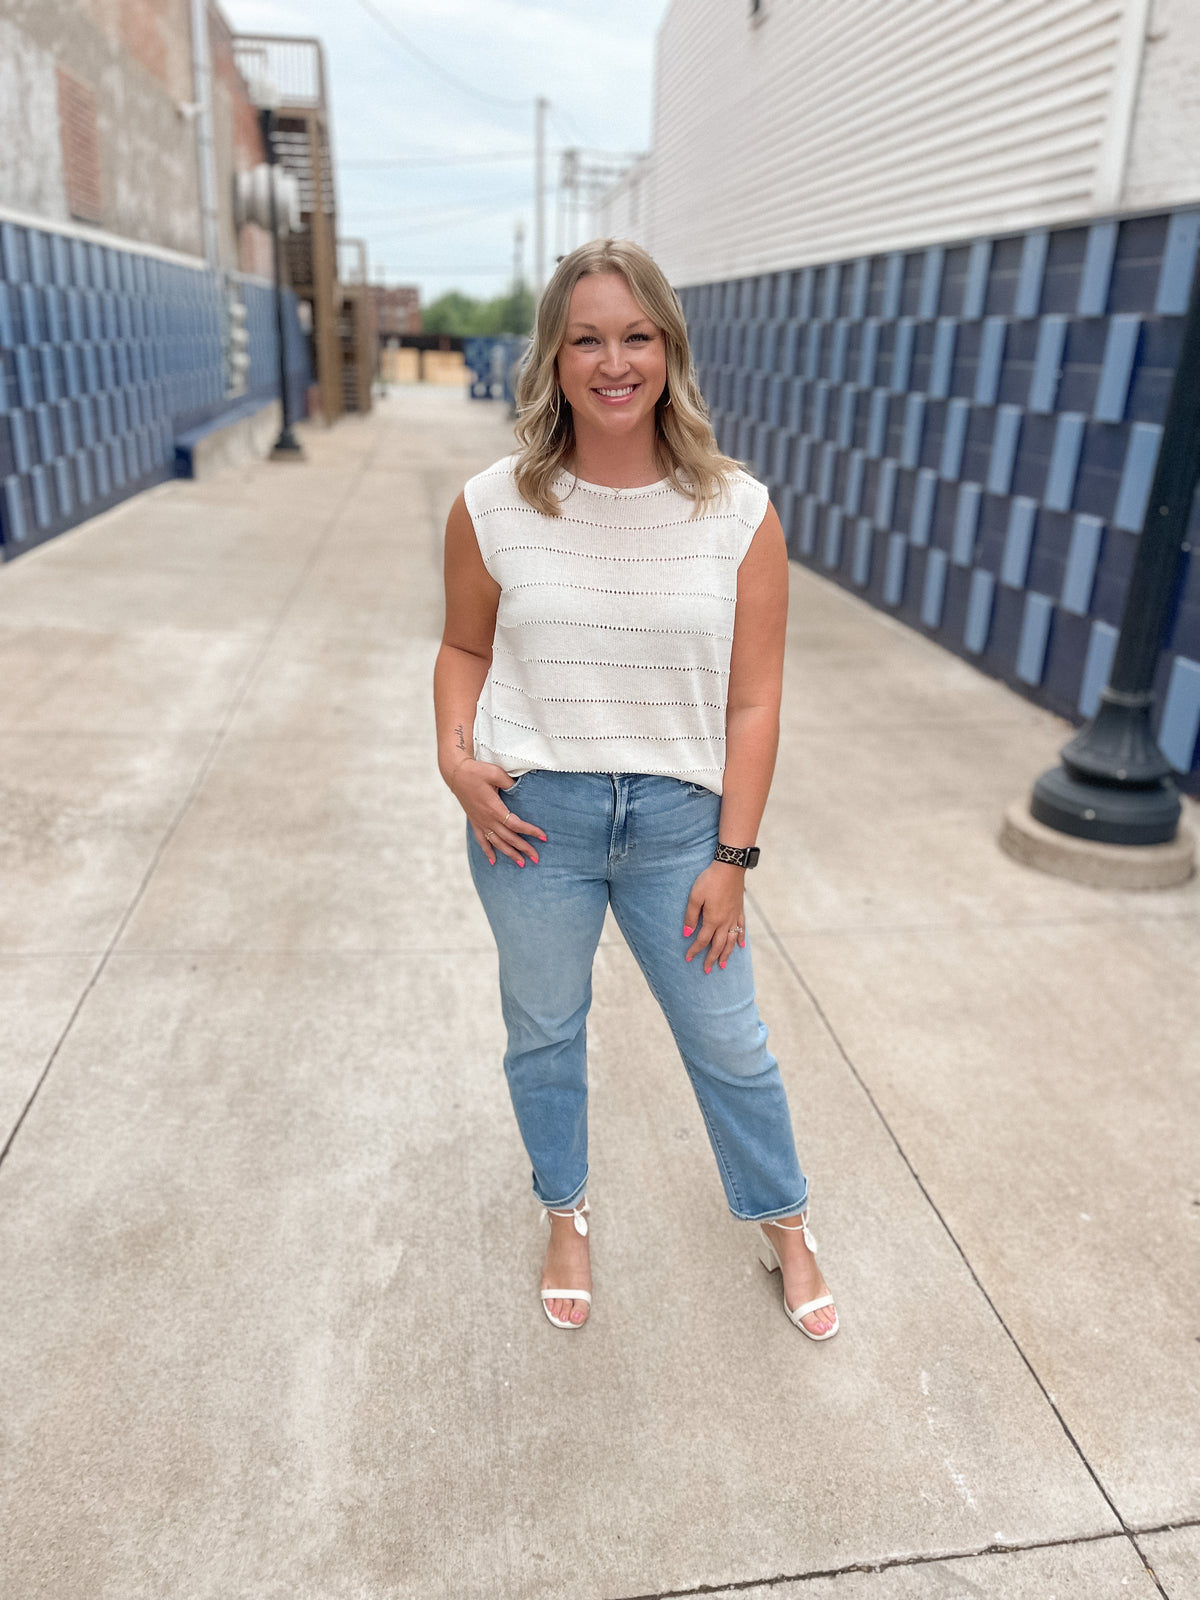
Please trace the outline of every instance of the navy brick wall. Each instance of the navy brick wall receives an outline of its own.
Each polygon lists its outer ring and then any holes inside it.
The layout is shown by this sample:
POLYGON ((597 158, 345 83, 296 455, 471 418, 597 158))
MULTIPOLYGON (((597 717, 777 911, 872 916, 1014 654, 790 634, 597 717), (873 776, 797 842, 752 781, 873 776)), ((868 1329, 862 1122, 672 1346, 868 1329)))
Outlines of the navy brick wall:
MULTIPOLYGON (((174 473, 175 435, 254 398, 276 394, 276 340, 272 289, 254 280, 226 275, 91 240, 0 220, 0 555, 7 559, 174 473), (227 397, 223 335, 224 304, 231 291, 246 304, 250 363, 244 395, 227 397)), ((294 411, 301 416, 310 372, 307 346, 289 293, 289 368, 294 411)))
MULTIPOLYGON (((795 559, 850 588, 1041 703, 1079 722, 1093 713, 1105 683, 1159 443, 1200 236, 1200 211, 1189 210, 967 241, 689 288, 681 291, 701 383, 721 446, 768 483, 795 559)), ((1200 560, 1186 554, 1170 630, 1157 675, 1159 740, 1189 789, 1200 793, 1200 560)), ((1193 509, 1190 544, 1200 541, 1200 500, 1193 509)))

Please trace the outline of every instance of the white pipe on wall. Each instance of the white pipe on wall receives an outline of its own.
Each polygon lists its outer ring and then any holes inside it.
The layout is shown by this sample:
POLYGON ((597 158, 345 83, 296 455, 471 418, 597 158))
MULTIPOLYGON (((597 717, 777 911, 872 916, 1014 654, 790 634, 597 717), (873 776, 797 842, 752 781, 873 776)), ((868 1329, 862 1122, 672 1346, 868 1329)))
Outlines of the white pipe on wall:
POLYGON ((1105 134, 1097 162, 1093 204, 1100 213, 1117 210, 1120 206, 1137 102, 1150 9, 1150 0, 1126 0, 1117 50, 1105 134))
POLYGON ((213 130, 211 59, 209 45, 207 0, 190 0, 194 93, 198 111, 195 119, 201 220, 204 255, 210 266, 219 266, 219 240, 216 189, 216 163, 213 130))

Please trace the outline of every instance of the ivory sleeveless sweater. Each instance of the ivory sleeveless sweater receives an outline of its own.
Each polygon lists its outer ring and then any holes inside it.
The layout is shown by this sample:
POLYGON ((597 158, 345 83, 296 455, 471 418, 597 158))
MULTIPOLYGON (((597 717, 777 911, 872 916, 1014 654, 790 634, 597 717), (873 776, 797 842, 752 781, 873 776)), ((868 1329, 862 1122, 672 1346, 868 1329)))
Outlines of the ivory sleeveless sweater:
POLYGON ((464 494, 485 566, 501 588, 491 666, 479 700, 474 727, 475 758, 497 764, 513 777, 534 770, 664 774, 722 792, 725 716, 739 566, 768 507, 766 486, 739 471, 721 500, 693 518, 693 502, 665 481, 639 488, 615 489, 592 485, 563 472, 556 483, 563 514, 552 518, 532 508, 517 492, 512 455, 469 480, 464 494))

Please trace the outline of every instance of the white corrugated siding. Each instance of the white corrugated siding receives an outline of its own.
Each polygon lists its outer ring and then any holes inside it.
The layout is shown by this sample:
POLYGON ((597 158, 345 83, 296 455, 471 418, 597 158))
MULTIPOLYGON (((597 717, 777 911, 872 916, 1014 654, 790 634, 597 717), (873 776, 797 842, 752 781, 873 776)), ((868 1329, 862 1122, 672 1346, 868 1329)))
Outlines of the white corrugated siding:
POLYGON ((1149 19, 1136 109, 1121 198, 1122 208, 1144 210, 1194 202, 1200 195, 1200 4, 1195 0, 1154 0, 1149 19))
POLYGON ((766 0, 763 21, 750 22, 746 0, 675 0, 663 22, 658 50, 651 214, 639 233, 678 285, 1064 220, 1115 208, 1133 95, 1139 64, 1146 0, 766 0))

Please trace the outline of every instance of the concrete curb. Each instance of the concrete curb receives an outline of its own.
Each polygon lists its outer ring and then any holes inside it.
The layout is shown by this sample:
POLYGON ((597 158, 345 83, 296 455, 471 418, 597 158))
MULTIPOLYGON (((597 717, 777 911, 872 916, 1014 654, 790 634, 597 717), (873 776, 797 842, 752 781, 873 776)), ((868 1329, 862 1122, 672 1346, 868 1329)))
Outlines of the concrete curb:
POLYGON ((1150 890, 1174 887, 1187 881, 1195 870, 1196 840, 1187 822, 1181 821, 1176 838, 1171 843, 1143 847, 1111 845, 1074 837, 1050 828, 1033 818, 1026 800, 1014 801, 1007 809, 998 842, 1005 852, 1021 863, 1058 877, 1099 888, 1133 890, 1150 890))
POLYGON ((176 476, 198 480, 208 480, 227 468, 246 465, 263 459, 269 455, 281 426, 281 408, 278 399, 263 402, 256 408, 242 407, 226 420, 191 430, 176 441, 176 476))

